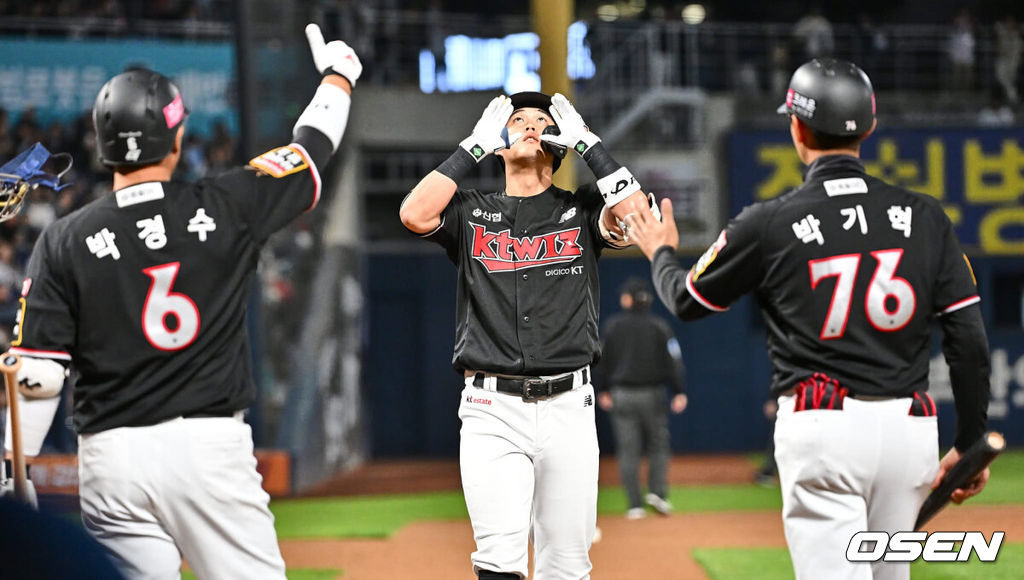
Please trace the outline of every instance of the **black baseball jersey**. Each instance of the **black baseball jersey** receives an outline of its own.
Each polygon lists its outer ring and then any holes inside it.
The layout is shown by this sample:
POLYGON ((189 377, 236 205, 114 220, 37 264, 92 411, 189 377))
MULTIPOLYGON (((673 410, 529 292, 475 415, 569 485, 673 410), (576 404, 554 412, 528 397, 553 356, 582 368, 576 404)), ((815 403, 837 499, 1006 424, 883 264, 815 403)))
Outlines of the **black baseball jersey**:
POLYGON ((118 190, 55 222, 43 232, 32 253, 22 294, 22 309, 13 352, 71 362, 80 375, 74 388, 75 424, 78 433, 92 433, 123 426, 149 425, 180 416, 229 413, 250 406, 255 396, 245 324, 245 314, 261 248, 271 234, 316 203, 321 188, 317 169, 302 146, 294 144, 258 156, 247 166, 195 184, 146 182, 118 190))
POLYGON ((594 362, 601 355, 598 333, 599 293, 597 261, 606 243, 600 233, 598 222, 603 202, 595 185, 584 185, 574 194, 553 186, 532 197, 511 197, 503 193, 486 194, 473 190, 458 190, 442 214, 440 227, 423 236, 442 245, 458 270, 456 337, 453 364, 458 373, 468 369, 502 374, 535 376, 567 372, 594 362))
POLYGON ((684 276, 672 251, 663 247, 656 254, 653 269, 659 295, 681 315, 699 309, 691 317, 722 310, 749 290, 754 290, 767 324, 767 342, 772 364, 772 391, 777 395, 817 372, 823 372, 856 394, 875 396, 907 396, 927 389, 931 330, 935 318, 979 303, 974 276, 947 217, 936 199, 899 188, 867 175, 857 157, 838 155, 819 158, 810 166, 803 186, 779 198, 749 206, 733 219, 704 256, 684 276))

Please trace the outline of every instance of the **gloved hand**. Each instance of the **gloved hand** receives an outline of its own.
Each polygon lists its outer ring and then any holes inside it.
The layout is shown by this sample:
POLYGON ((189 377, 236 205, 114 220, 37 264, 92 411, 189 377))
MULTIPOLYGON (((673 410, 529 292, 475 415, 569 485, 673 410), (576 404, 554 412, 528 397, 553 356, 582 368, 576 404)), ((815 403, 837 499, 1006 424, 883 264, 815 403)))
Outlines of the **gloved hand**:
POLYGON ((557 147, 570 148, 582 157, 592 146, 601 141, 599 137, 590 131, 579 114, 570 102, 561 93, 556 93, 552 98, 552 104, 550 110, 552 117, 560 132, 558 135, 548 134, 541 134, 540 139, 557 147))
POLYGON ((322 75, 333 74, 341 75, 354 87, 362 71, 363 67, 354 50, 341 40, 336 40, 326 43, 319 26, 313 22, 306 26, 305 31, 310 46, 315 67, 322 75))
POLYGON ((511 100, 506 95, 500 95, 491 101, 476 124, 471 135, 461 142, 459 146, 468 151, 477 163, 488 155, 507 146, 506 141, 502 133, 513 111, 511 100))

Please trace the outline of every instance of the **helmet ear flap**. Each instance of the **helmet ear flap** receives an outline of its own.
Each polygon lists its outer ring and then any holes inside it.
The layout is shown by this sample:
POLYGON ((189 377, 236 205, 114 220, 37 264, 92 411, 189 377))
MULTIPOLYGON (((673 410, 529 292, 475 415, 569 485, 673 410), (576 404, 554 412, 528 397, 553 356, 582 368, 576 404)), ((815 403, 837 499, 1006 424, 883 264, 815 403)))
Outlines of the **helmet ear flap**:
MULTIPOLYGON (((567 153, 567 147, 558 144, 542 141, 542 148, 550 153, 554 156, 553 171, 557 171, 560 166, 561 162, 565 157, 567 153)), ((560 129, 555 125, 549 125, 542 130, 542 135, 560 135, 560 129)))
MULTIPOLYGON (((542 147, 557 158, 558 160, 564 159, 567 153, 567 148, 561 145, 545 141, 542 141, 542 147)), ((560 129, 555 125, 548 125, 542 130, 542 135, 552 135, 557 136, 561 134, 560 129)))

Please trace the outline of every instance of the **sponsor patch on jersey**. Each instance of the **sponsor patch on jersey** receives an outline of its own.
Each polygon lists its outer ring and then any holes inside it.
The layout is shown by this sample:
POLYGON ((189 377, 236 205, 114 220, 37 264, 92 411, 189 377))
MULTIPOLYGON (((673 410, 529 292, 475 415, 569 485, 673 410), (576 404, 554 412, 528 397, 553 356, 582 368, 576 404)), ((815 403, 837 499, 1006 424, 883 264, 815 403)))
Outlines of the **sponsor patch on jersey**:
POLYGON ((727 242, 726 235, 726 231, 722 230, 716 241, 710 246, 693 267, 691 280, 696 281, 699 277, 715 259, 727 242))
POLYGON ((862 194, 868 192, 868 187, 864 179, 857 177, 852 178, 845 178, 825 181, 823 185, 828 196, 830 197, 855 194, 862 194))
POLYGON ((31 289, 32 283, 32 278, 26 278, 23 282, 21 292, 21 297, 26 297, 31 289))
POLYGON ((157 182, 147 182, 124 188, 115 193, 116 204, 121 208, 137 204, 158 200, 164 198, 164 191, 161 183, 157 182))
POLYGON ((250 160, 249 165, 262 172, 275 178, 279 178, 307 169, 309 166, 304 156, 296 147, 290 145, 276 148, 250 160))

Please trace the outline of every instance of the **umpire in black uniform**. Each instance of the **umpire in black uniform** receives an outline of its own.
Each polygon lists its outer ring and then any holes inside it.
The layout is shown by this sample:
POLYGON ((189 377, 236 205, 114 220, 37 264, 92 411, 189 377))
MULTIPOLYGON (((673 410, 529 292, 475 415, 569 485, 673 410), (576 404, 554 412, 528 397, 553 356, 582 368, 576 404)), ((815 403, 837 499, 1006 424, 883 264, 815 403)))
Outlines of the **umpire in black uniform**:
MULTIPOLYGON (((985 430, 989 388, 989 354, 975 279, 948 217, 937 199, 896 187, 867 174, 859 158, 860 145, 875 127, 875 95, 868 76, 853 63, 832 59, 815 59, 795 71, 781 113, 788 114, 791 139, 801 160, 809 166, 804 184, 786 195, 744 208, 691 270, 684 270, 674 255, 679 236, 672 221, 659 222, 641 209, 637 219, 628 219, 631 236, 652 261, 652 271, 659 297, 682 319, 695 319, 724 310, 744 293, 754 291, 767 324, 772 371, 771 393, 780 399, 774 440, 783 499, 784 528, 797 578, 908 579, 908 562, 850 563, 845 556, 853 534, 867 530, 893 532, 913 529, 918 510, 929 490, 985 430), (927 393, 931 334, 936 321, 941 329, 958 419, 954 446, 939 462, 936 405, 927 393)), ((988 468, 951 498, 958 502, 980 492, 988 479, 988 468)), ((663 201, 663 213, 671 216, 671 202, 663 201)))
POLYGON ((654 295, 649 283, 640 278, 633 277, 625 281, 620 291, 620 301, 623 311, 609 318, 602 328, 602 360, 595 370, 599 407, 610 412, 616 443, 616 453, 620 476, 629 501, 627 519, 637 519, 646 516, 644 501, 662 515, 669 515, 673 509, 668 497, 667 473, 671 452, 667 408, 677 415, 686 409, 687 397, 684 392, 684 368, 679 343, 669 325, 650 311, 654 295), (648 493, 642 497, 639 479, 639 465, 646 445, 648 460, 648 493), (666 386, 670 387, 673 394, 670 403, 666 398, 666 386))

